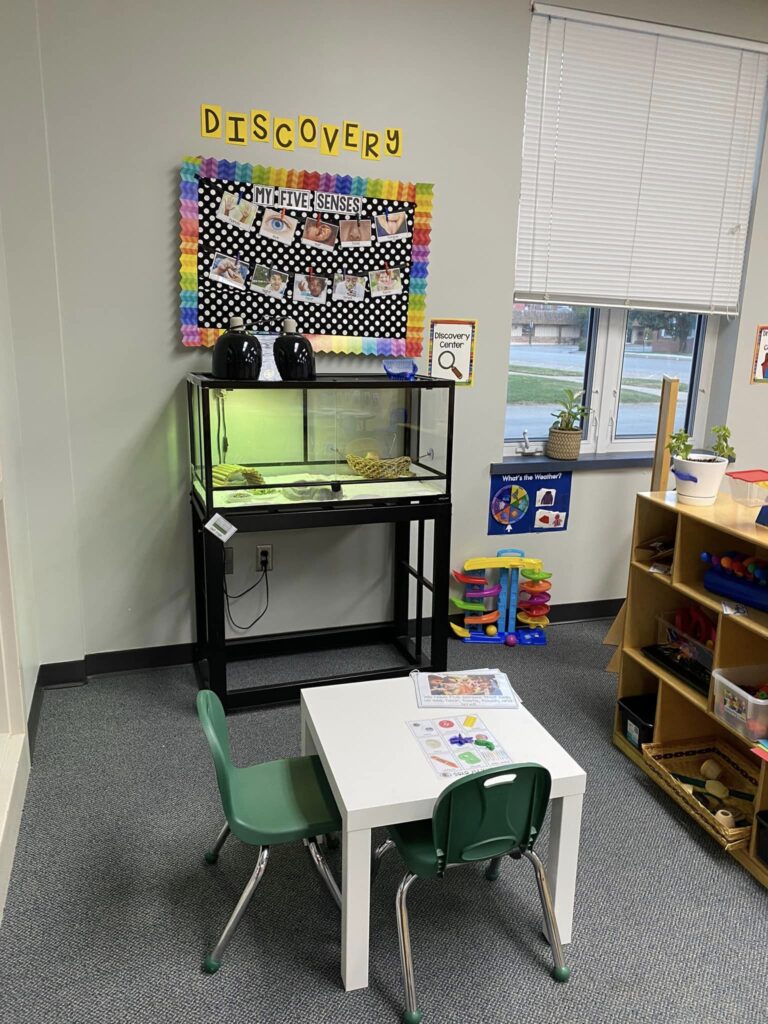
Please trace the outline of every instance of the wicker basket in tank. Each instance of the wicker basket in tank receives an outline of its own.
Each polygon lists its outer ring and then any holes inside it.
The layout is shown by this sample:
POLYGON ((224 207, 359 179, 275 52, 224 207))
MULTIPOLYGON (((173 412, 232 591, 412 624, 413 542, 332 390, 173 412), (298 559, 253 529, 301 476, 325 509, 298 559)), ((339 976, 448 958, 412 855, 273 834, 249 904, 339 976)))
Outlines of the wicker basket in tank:
POLYGON ((575 460, 579 458, 582 439, 582 430, 564 430, 551 426, 545 448, 545 453, 549 458, 563 460, 575 460))
POLYGON ((354 472, 368 479, 392 479, 413 476, 410 471, 411 459, 407 456, 385 459, 375 458, 368 456, 359 456, 352 454, 346 454, 346 462, 354 472))

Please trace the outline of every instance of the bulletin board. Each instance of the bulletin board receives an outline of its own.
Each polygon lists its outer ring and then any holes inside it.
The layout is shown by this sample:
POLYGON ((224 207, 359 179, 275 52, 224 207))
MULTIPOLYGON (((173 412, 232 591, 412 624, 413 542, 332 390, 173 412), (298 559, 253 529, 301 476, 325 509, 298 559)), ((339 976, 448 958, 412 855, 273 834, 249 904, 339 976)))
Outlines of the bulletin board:
POLYGON ((491 480, 488 515, 488 535, 521 533, 560 532, 567 530, 570 508, 571 486, 571 471, 559 472, 505 474, 492 474, 491 480))
POLYGON ((180 303, 182 341, 185 346, 212 346, 235 314, 265 333, 278 333, 282 320, 290 315, 319 352, 387 356, 420 356, 422 349, 433 186, 265 167, 210 158, 185 158, 181 170, 180 203, 181 228, 180 303))

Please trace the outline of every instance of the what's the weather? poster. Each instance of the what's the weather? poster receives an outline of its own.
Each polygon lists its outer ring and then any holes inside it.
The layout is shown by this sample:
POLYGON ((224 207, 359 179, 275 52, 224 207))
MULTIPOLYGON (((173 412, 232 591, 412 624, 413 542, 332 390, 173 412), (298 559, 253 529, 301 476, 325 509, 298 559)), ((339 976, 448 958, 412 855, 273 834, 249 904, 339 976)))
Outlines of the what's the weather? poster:
POLYGON ((491 476, 488 522, 488 534, 514 534, 566 530, 570 509, 571 471, 550 473, 495 474, 491 476))

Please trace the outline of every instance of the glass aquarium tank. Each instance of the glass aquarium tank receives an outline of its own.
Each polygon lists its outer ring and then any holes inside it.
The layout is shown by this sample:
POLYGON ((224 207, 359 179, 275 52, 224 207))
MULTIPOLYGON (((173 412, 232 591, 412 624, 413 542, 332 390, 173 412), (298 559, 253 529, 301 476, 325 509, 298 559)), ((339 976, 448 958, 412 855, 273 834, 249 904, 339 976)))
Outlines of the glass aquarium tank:
POLYGON ((205 373, 192 373, 187 376, 192 491, 207 512, 231 510, 255 511, 315 504, 325 506, 354 502, 409 503, 449 498, 450 491, 454 382, 420 376, 406 382, 377 375, 319 375, 316 380, 295 382, 223 381, 205 373))

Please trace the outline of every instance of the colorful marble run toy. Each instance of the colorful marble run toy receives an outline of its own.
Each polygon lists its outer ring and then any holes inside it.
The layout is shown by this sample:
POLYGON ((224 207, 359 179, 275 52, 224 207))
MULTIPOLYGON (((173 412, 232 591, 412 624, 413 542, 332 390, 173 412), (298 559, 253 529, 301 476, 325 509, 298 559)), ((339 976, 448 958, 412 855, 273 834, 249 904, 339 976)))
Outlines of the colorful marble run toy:
POLYGON ((451 598, 453 605, 465 614, 463 627, 450 622, 452 630, 464 643, 521 644, 546 644, 544 629, 549 623, 548 613, 550 605, 551 573, 544 572, 541 559, 525 557, 524 552, 518 549, 501 549, 495 557, 471 558, 464 563, 463 571, 452 571, 453 578, 465 587, 464 596, 451 598), (497 582, 492 582, 487 575, 488 571, 498 571, 497 582))

